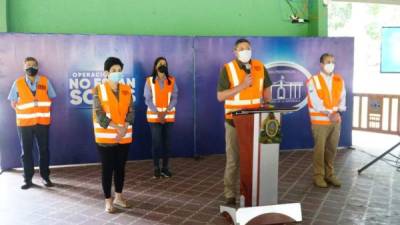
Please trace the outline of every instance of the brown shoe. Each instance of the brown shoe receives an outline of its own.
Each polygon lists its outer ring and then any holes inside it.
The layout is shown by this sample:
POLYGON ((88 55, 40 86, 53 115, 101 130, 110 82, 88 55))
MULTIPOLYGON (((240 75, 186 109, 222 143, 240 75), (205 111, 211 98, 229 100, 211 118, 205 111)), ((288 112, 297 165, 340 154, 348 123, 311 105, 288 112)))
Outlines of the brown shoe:
POLYGON ((123 199, 115 199, 113 202, 114 205, 124 208, 129 208, 131 207, 128 202, 129 201, 127 201, 123 199))
POLYGON ((236 204, 236 199, 232 197, 233 198, 226 198, 225 201, 225 205, 230 206, 235 206, 236 204))
POLYGON ((332 176, 328 178, 325 178, 325 181, 330 184, 334 186, 335 187, 341 187, 341 183, 339 179, 335 176, 332 176))
POLYGON ((320 188, 327 188, 328 186, 328 185, 324 179, 320 178, 314 178, 314 185, 320 188))
POLYGON ((112 202, 112 198, 108 198, 110 199, 105 199, 105 212, 109 213, 111 214, 116 212, 116 210, 113 206, 112 202))

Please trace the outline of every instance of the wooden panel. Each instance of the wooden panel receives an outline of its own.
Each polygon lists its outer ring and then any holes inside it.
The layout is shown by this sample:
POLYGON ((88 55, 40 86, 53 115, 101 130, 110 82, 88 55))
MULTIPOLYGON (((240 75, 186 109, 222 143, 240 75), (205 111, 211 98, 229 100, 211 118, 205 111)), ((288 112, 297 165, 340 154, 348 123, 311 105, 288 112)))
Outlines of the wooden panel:
POLYGON ((354 107, 359 107, 352 109, 356 112, 358 112, 358 117, 353 118, 358 120, 353 124, 353 130, 358 130, 389 134, 399 134, 400 122, 399 120, 400 116, 399 98, 400 96, 396 95, 389 95, 367 94, 354 94, 354 99, 359 99, 360 104, 354 104, 354 107), (362 122, 365 118, 362 109, 365 105, 362 100, 366 98, 368 103, 367 110, 366 127, 362 126, 362 122), (397 109, 396 113, 392 115, 392 110, 397 109), (383 126, 384 124, 388 124, 387 129, 383 129, 387 126, 383 126), (384 106, 388 109, 384 111, 384 106), (384 115, 385 112, 389 115, 384 115), (389 105, 387 107, 384 103, 389 105))
POLYGON ((253 150, 254 114, 250 114, 248 115, 244 115, 234 116, 234 121, 236 128, 238 138, 240 157, 240 189, 241 195, 245 196, 245 206, 251 206, 252 204, 251 199, 252 201, 252 180, 253 158, 253 150))

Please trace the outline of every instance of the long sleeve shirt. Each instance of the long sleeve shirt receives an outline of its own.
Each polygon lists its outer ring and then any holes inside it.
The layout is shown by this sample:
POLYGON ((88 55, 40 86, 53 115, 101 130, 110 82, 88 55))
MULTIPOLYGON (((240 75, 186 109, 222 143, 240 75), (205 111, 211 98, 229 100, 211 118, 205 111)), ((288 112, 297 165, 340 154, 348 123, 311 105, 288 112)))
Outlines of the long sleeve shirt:
MULTIPOLYGON (((108 127, 110 122, 111 122, 111 118, 106 117, 106 113, 103 109, 98 95, 98 89, 96 88, 94 89, 93 98, 93 108, 94 112, 96 115, 96 121, 101 127, 106 128, 108 127)), ((135 111, 134 104, 132 98, 131 99, 125 121, 132 125, 133 125, 135 116, 135 111)), ((112 90, 113 93, 118 100, 119 96, 119 85, 117 89, 118 90, 112 90)))
MULTIPOLYGON (((101 104, 98 94, 98 89, 96 88, 94 89, 93 98, 93 110, 96 115, 96 121, 100 126, 107 129, 111 121, 111 118, 107 117, 105 112, 102 107, 101 104)), ((132 125, 134 124, 135 112, 134 103, 131 97, 131 100, 129 104, 128 110, 125 121, 132 125)), ((113 93, 116 98, 119 99, 119 86, 118 84, 117 90, 112 90, 113 93)), ((106 144, 100 143, 102 144, 97 144, 104 147, 109 147, 117 145, 118 144, 106 144)))
MULTIPOLYGON (((332 113, 332 110, 328 110, 324 105, 322 99, 319 98, 316 88, 313 82, 309 82, 308 85, 308 91, 313 107, 317 112, 326 113, 332 113)), ((338 109, 337 111, 345 111, 347 110, 346 103, 346 91, 344 83, 343 84, 343 89, 340 98, 338 109)), ((321 74, 327 85, 330 93, 332 93, 332 75, 327 75, 321 72, 321 74)))
MULTIPOLYGON (((150 111, 155 112, 157 112, 158 111, 156 106, 154 105, 152 92, 150 87, 146 81, 146 83, 144 89, 144 91, 145 103, 150 110, 150 111)), ((171 95, 171 100, 169 105, 166 110, 170 110, 174 108, 177 104, 178 92, 178 88, 176 82, 174 84, 173 91, 171 95)), ((160 88, 163 89, 164 87, 164 80, 166 79, 165 77, 161 79, 158 77, 157 77, 160 88)))

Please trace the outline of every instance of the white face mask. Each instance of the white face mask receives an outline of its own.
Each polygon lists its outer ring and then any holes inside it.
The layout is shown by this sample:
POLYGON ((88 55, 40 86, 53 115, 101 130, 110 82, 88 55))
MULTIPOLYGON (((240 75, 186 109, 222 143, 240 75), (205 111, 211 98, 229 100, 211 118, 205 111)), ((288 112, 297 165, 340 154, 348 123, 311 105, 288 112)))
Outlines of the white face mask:
POLYGON ((335 65, 334 63, 329 63, 331 64, 325 64, 324 67, 325 73, 326 71, 329 75, 330 74, 334 71, 335 65))
POLYGON ((243 63, 248 63, 250 60, 252 55, 252 51, 250 50, 241 50, 243 51, 239 51, 238 54, 238 60, 242 62, 243 63))
POLYGON ((118 83, 123 77, 123 76, 122 72, 113 72, 109 74, 108 79, 115 83, 118 83))

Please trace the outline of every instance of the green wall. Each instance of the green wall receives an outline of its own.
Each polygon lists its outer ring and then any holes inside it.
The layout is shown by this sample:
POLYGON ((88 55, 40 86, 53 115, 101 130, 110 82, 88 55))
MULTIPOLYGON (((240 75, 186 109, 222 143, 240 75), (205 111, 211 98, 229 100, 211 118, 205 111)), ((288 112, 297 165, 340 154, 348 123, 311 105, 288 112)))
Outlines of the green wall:
POLYGON ((328 23, 328 16, 327 7, 323 5, 323 1, 313 1, 316 3, 312 4, 309 4, 309 10, 310 14, 309 16, 310 20, 309 27, 309 34, 311 34, 314 36, 327 36, 328 34, 328 27, 327 29, 328 23))
POLYGON ((6 8, 7 10, 6 4, 6 0, 0 0, 0 32, 6 32, 7 30, 7 13, 5 12, 7 12, 6 8))
MULTIPOLYGON (((0 7, 4 8, 7 1, 6 24, 0 27, 8 27, 7 32, 52 33, 115 34, 144 35, 178 35, 201 36, 239 35, 248 36, 313 36, 326 34, 326 24, 319 22, 319 16, 326 13, 326 7, 320 7, 322 0, 292 0, 300 7, 307 1, 309 2, 310 15, 315 15, 309 24, 291 24, 288 18, 290 10, 285 0, 0 0, 0 7)), ((0 11, 0 20, 4 16, 5 12, 0 11)))

